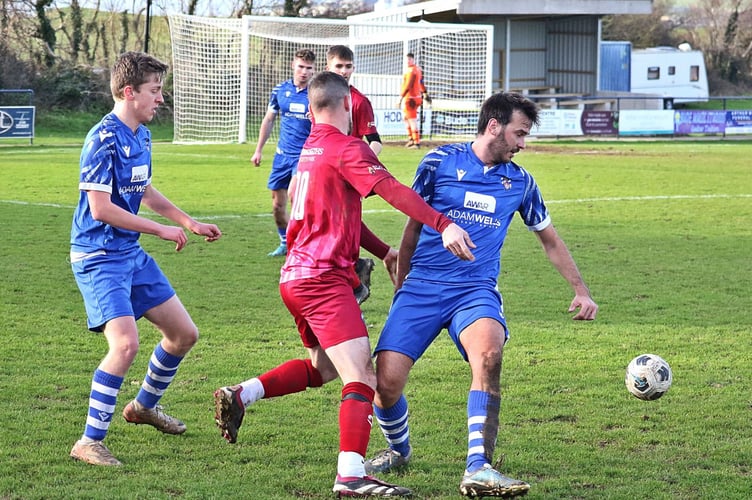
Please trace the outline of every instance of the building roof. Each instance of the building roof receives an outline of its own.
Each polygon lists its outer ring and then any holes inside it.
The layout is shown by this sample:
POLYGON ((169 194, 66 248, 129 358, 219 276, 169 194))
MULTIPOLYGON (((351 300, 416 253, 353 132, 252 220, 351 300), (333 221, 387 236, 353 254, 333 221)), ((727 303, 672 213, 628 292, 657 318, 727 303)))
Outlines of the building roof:
POLYGON ((515 0, 432 0, 398 7, 351 16, 355 19, 373 19, 382 18, 394 21, 418 20, 422 17, 440 14, 452 14, 460 21, 463 17, 490 16, 552 16, 575 15, 649 14, 652 12, 652 0, 527 0, 523 1, 515 0))

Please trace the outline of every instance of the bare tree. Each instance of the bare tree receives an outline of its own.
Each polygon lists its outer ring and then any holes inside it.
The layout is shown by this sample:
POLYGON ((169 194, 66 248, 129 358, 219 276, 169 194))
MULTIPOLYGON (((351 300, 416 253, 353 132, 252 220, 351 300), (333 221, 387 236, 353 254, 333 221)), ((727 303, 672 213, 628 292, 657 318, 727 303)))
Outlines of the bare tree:
POLYGON ((676 19, 672 16, 673 0, 654 0, 652 14, 638 15, 619 15, 605 16, 603 20, 603 39, 615 41, 630 41, 635 48, 642 48, 666 45, 675 46, 677 41, 672 33, 676 25, 676 19))
POLYGON ((750 71, 752 64, 750 53, 752 49, 752 13, 749 0, 699 0, 689 11, 688 20, 693 29, 687 31, 687 38, 692 44, 705 52, 709 69, 718 73, 719 78, 735 84, 749 82, 752 78, 750 71))
POLYGON ((283 16, 288 17, 299 17, 301 9, 302 9, 308 6, 308 0, 284 0, 284 7, 283 16))

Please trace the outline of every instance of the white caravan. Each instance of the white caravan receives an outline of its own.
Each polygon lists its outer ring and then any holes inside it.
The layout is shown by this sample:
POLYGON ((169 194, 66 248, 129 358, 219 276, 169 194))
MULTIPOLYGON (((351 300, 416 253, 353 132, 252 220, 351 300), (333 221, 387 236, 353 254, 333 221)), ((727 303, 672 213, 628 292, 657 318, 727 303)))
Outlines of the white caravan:
POLYGON ((636 93, 660 95, 669 98, 673 98, 673 103, 707 101, 709 96, 709 89, 703 53, 697 50, 682 50, 681 45, 679 49, 671 47, 660 47, 644 49, 635 49, 631 51, 631 62, 630 91, 636 93))

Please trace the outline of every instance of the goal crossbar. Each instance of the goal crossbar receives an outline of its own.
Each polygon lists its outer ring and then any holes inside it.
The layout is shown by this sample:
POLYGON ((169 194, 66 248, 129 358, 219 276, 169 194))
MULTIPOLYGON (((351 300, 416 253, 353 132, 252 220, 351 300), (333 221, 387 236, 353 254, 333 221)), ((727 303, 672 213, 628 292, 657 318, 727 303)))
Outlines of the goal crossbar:
POLYGON ((299 48, 311 48, 317 55, 316 70, 324 70, 326 49, 335 44, 347 45, 354 51, 356 71, 350 82, 372 100, 380 134, 385 138, 404 135, 400 109, 396 107, 407 52, 413 52, 423 69, 425 82, 434 100, 434 106, 423 111, 423 127, 431 135, 474 135, 479 104, 492 92, 493 25, 434 23, 387 23, 362 21, 252 16, 228 19, 177 14, 169 17, 173 56, 175 143, 242 143, 256 140, 261 119, 265 114, 271 89, 277 84, 292 77, 290 65, 294 54, 299 48), (447 103, 451 109, 442 109, 442 103, 447 103))

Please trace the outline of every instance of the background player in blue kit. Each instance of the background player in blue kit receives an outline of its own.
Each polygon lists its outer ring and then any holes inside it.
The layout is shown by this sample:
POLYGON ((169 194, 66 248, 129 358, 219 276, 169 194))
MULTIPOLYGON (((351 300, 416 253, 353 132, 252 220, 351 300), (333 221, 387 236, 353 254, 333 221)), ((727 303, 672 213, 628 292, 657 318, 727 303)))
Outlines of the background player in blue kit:
POLYGON ((408 462, 412 453, 407 422, 408 405, 403 392, 410 370, 444 327, 462 355, 469 363, 472 377, 467 406, 468 446, 466 469, 459 489, 466 496, 523 496, 529 489, 528 483, 508 478, 491 466, 497 437, 501 397, 500 386, 503 347, 508 337, 501 296, 497 288, 501 248, 515 212, 519 213, 524 223, 539 239, 549 259, 574 290, 575 296, 568 308, 576 320, 594 320, 598 308, 565 244, 557 234, 535 180, 526 170, 511 161, 513 156, 525 147, 525 138, 538 120, 538 109, 534 103, 518 94, 498 93, 487 99, 481 108, 476 139, 471 143, 444 145, 427 154, 418 167, 413 187, 430 205, 465 229, 476 246, 472 262, 454 259, 444 250, 440 234, 408 218, 399 252, 398 267, 398 290, 376 347, 377 387, 375 414, 390 447, 366 462, 367 473, 381 473, 408 462))
POLYGON ((165 433, 182 434, 186 428, 182 422, 164 413, 157 404, 174 377, 182 359, 197 341, 198 330, 156 262, 143 250, 138 241, 141 233, 151 234, 175 243, 178 252, 188 243, 183 227, 209 241, 216 241, 222 234, 216 225, 197 222, 167 199, 152 185, 151 133, 144 125, 152 120, 163 101, 162 88, 167 66, 149 55, 128 51, 120 56, 111 71, 111 89, 115 102, 114 108, 87 135, 80 159, 79 201, 74 213, 71 234, 71 264, 76 281, 83 296, 90 330, 104 333, 110 349, 93 374, 85 432, 69 452, 72 458, 96 465, 117 466, 121 465, 103 443, 115 410, 117 396, 124 378, 138 351, 139 337, 136 320, 144 316, 164 335, 150 356, 146 375, 136 398, 122 410, 125 421, 150 425, 165 433), (182 227, 167 225, 139 216, 141 204, 182 227))
POLYGON ((275 257, 287 255, 286 227, 290 218, 287 211, 288 197, 288 189, 291 179, 295 172, 302 148, 311 130, 308 94, 308 84, 314 73, 315 53, 308 49, 300 49, 295 53, 292 63, 293 77, 275 86, 272 91, 267 111, 261 123, 258 141, 251 162, 256 166, 260 166, 263 148, 270 136, 276 116, 280 116, 279 138, 267 186, 272 191, 273 213, 280 241, 279 246, 267 255, 275 257))

